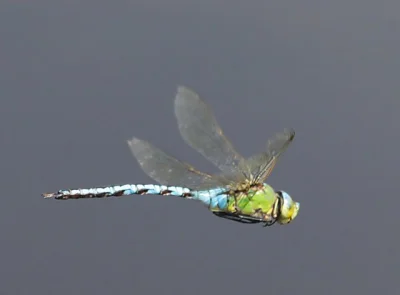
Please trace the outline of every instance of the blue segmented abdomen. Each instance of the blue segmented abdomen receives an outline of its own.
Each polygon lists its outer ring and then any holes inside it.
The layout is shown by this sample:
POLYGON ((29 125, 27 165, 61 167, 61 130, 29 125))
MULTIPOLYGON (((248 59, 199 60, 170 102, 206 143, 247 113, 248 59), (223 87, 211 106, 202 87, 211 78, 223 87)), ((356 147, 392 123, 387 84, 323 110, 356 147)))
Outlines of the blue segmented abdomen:
POLYGON ((47 193, 41 194, 46 198, 52 198, 64 200, 71 199, 98 198, 112 197, 116 197, 132 195, 143 195, 147 194, 160 195, 171 195, 186 198, 190 198, 192 195, 191 190, 187 188, 174 186, 170 186, 147 184, 148 185, 134 184, 127 184, 125 185, 118 185, 103 187, 84 189, 74 189, 60 190, 54 193, 47 193))
POLYGON ((228 204, 228 196, 227 192, 225 188, 216 188, 214 189, 202 191, 192 191, 193 196, 192 198, 200 201, 204 204, 210 209, 219 209, 223 210, 227 208, 228 204))
POLYGON ((94 188, 82 189, 70 189, 62 190, 52 193, 47 193, 41 194, 46 198, 53 198, 61 200, 75 199, 98 198, 117 197, 133 195, 169 195, 202 201, 201 202, 210 209, 225 209, 228 204, 228 196, 226 193, 226 189, 222 188, 218 188, 201 191, 192 191, 191 189, 177 186, 171 186, 147 184, 146 185, 136 184, 126 184, 124 185, 118 185, 94 188))

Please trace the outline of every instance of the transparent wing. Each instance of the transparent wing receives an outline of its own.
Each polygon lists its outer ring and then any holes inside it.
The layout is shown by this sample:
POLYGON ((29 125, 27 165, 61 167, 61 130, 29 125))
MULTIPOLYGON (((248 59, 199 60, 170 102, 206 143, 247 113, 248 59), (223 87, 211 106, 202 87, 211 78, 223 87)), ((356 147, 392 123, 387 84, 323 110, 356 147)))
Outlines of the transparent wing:
POLYGON ((243 181, 246 175, 241 171, 241 165, 245 160, 242 156, 238 154, 233 146, 228 139, 224 136, 223 132, 215 118, 211 108, 193 91, 183 86, 179 86, 175 100, 175 113, 181 135, 187 144, 197 151, 222 171, 226 174, 241 175, 243 181))
POLYGON ((279 158, 286 150, 295 137, 295 131, 292 129, 285 129, 283 132, 276 134, 274 138, 270 139, 267 144, 267 151, 255 155, 246 160, 246 165, 250 171, 251 175, 251 182, 253 183, 264 182, 269 176, 273 170, 279 158))
POLYGON ((145 173, 154 180, 163 185, 171 185, 182 186, 194 189, 202 188, 205 189, 220 186, 225 186, 229 183, 222 177, 214 177, 206 173, 200 172, 187 163, 182 162, 150 144, 146 141, 134 137, 128 141, 129 146, 134 156, 145 173))

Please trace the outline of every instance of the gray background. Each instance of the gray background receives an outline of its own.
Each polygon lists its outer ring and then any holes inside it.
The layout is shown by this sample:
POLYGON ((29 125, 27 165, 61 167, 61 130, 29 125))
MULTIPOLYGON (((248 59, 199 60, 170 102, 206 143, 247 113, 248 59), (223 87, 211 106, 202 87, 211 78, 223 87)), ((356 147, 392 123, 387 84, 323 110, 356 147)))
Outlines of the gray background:
POLYGON ((192 1, 175 0, 163 1, 10 1, 2 1, 0 9, 1 186, 0 227, 1 236, 0 267, 0 294, 294 294, 399 294, 399 170, 398 165, 400 109, 399 88, 399 1, 218 1, 214 0, 192 1), (59 189, 129 183, 152 182, 139 168, 126 143, 131 136, 141 137, 205 171, 214 172, 214 168, 180 139, 173 112, 173 100, 178 83, 194 88, 212 106, 222 127, 240 152, 247 156, 260 151, 269 137, 286 127, 293 127, 297 132, 296 138, 268 181, 276 188, 285 190, 301 203, 301 211, 293 224, 265 229, 257 225, 243 225, 216 218, 198 203, 169 197, 143 196, 103 200, 58 201, 41 199, 40 193, 59 189))

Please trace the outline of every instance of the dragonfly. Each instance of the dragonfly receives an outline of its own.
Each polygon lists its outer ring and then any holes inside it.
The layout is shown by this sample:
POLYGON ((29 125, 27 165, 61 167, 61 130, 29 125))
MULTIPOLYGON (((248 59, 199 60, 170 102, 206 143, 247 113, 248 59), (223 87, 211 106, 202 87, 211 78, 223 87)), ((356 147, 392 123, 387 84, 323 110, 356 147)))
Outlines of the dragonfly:
POLYGON ((96 187, 84 189, 63 189, 56 192, 41 194, 45 198, 53 198, 61 200, 118 197, 134 195, 152 195, 173 196, 198 201, 203 204, 216 216, 241 223, 250 224, 260 223, 265 226, 270 226, 276 223, 283 225, 288 224, 296 217, 300 208, 300 203, 294 201, 286 191, 273 189, 266 181, 275 167, 277 162, 293 140, 296 134, 293 129, 285 129, 269 139, 263 151, 246 158, 238 153, 231 142, 224 134, 210 106, 194 91, 184 86, 178 86, 174 102, 175 115, 181 136, 186 143, 210 162, 219 170, 215 173, 210 174, 198 170, 188 163, 181 161, 144 140, 134 137, 126 142, 141 168, 156 184, 131 184, 96 187))

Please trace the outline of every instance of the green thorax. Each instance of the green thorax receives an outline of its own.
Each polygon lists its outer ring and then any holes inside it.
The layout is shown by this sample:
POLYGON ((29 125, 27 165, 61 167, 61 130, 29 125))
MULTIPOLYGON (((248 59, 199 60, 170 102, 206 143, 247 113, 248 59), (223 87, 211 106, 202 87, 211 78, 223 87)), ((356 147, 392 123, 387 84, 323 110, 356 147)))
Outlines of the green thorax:
POLYGON ((267 217, 266 215, 270 216, 272 212, 274 204, 276 200, 276 194, 273 188, 267 184, 262 185, 253 187, 248 190, 244 192, 240 192, 233 195, 228 198, 228 205, 227 212, 256 217, 267 217))

